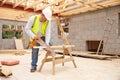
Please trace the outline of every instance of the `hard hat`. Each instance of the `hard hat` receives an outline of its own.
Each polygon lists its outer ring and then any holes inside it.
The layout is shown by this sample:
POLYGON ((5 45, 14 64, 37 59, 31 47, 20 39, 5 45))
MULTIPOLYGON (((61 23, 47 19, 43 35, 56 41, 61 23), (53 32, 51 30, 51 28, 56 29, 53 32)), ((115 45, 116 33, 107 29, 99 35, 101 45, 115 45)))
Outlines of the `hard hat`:
POLYGON ((45 16, 47 20, 51 20, 52 18, 52 11, 50 7, 48 7, 44 9, 43 8, 42 12, 45 16))

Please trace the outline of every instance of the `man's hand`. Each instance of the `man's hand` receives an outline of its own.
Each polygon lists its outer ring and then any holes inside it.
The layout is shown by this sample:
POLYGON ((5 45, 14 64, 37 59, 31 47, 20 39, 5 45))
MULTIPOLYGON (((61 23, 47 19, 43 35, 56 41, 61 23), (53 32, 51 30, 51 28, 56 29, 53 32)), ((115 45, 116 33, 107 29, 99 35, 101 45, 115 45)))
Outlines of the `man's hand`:
POLYGON ((41 40, 40 36, 35 36, 34 40, 36 41, 40 41, 41 40))
POLYGON ((29 43, 30 48, 31 47, 36 46, 37 41, 40 41, 42 39, 38 36, 35 36, 34 40, 30 42, 29 43))

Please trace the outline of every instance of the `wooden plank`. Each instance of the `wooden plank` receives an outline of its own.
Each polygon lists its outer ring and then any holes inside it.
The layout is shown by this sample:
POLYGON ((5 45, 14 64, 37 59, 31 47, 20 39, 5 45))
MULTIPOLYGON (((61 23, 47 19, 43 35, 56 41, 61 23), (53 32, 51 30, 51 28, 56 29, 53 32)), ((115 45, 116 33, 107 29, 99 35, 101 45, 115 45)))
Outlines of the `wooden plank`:
POLYGON ((42 10, 46 7, 50 5, 44 4, 42 6, 38 8, 37 7, 33 10, 35 11, 42 10))
POLYGON ((12 71, 10 67, 1 67, 0 74, 2 73, 5 77, 7 77, 11 75, 12 75, 12 71))
POLYGON ((66 6, 73 4, 75 3, 72 1, 67 1, 65 2, 61 5, 57 7, 60 8, 64 8, 62 9, 66 8, 66 6))
POLYGON ((17 3, 14 3, 13 9, 14 8, 23 3, 27 1, 25 0, 23 0, 17 3))
POLYGON ((61 59, 55 60, 55 64, 57 64, 65 62, 73 61, 75 59, 71 58, 63 58, 65 59, 61 59))
POLYGON ((66 45, 70 45, 70 44, 66 36, 65 35, 63 28, 60 23, 60 19, 58 18, 56 18, 58 26, 62 35, 61 35, 66 45))
MULTIPOLYGON (((51 46, 49 47, 55 49, 62 48, 62 49, 65 48, 76 47, 73 45, 59 45, 57 46, 51 46)), ((34 46, 34 48, 41 48, 42 49, 47 47, 45 46, 34 46)))
MULTIPOLYGON (((5 50, 0 50, 0 53, 4 52, 8 53, 9 52, 17 52, 18 50, 14 49, 3 49, 5 50)), ((32 50, 25 49, 23 50, 19 50, 20 51, 32 52, 30 51, 32 50)))
POLYGON ((34 12, 23 11, 10 8, 8 8, 0 7, 0 19, 6 19, 11 20, 24 21, 28 21, 29 17, 35 14, 34 12), (22 14, 24 17, 21 17, 22 14), (3 12, 4 12, 4 13, 3 14, 3 12), (16 15, 16 13, 17 13, 17 14, 16 15))
MULTIPOLYGON (((111 1, 106 1, 95 4, 89 2, 83 3, 88 6, 81 7, 82 8, 72 10, 62 13, 58 14, 64 16, 69 16, 75 14, 86 12, 96 10, 101 9, 105 7, 105 5, 116 2, 120 2, 120 1, 116 0, 109 0, 111 1), (90 7, 89 5, 93 5, 91 6, 90 7), (101 6, 100 7, 100 5, 101 5, 101 6), (103 5, 103 6, 102 7, 102 5, 103 5)), ((116 5, 120 5, 117 3, 115 5, 114 3, 114 7, 116 5)))
MULTIPOLYGON (((101 0, 92 0, 88 2, 82 1, 83 0, 80 0, 76 1, 77 4, 73 6, 63 9, 58 12, 55 13, 59 13, 70 10, 73 10, 79 7, 88 5, 92 5, 91 7, 93 7, 93 6, 94 5, 94 9, 95 8, 98 7, 96 8, 101 7, 96 5, 92 3, 94 3, 99 1, 101 0), (81 2, 78 2, 79 1, 81 2), (80 5, 80 3, 81 3, 81 4, 80 5)), ((73 2, 72 1, 72 3, 73 3, 73 2)))
MULTIPOLYGON (((45 60, 45 62, 49 62, 53 60, 53 58, 48 58, 43 60, 45 60)), ((64 56, 58 56, 60 57, 55 57, 55 60, 60 59, 64 59, 64 56)))
POLYGON ((115 56, 111 56, 103 55, 92 54, 90 54, 95 52, 82 51, 72 51, 71 54, 77 56, 83 57, 96 59, 105 60, 109 60, 113 58, 114 57, 115 59, 115 56))
POLYGON ((77 5, 70 7, 57 11, 53 13, 59 13, 69 10, 77 8, 81 6, 82 5, 77 5))
MULTIPOLYGON (((54 6, 56 4, 63 1, 64 0, 58 0, 54 1, 50 3, 46 3, 46 5, 44 2, 43 6, 42 6, 38 8, 34 9, 34 11, 42 10, 47 7, 50 6, 54 6)), ((53 11, 53 8, 51 7, 52 9, 53 11)))
POLYGON ((111 1, 103 3, 100 3, 97 5, 101 5, 107 7, 118 5, 120 5, 120 1, 119 1, 115 0, 117 1, 111 2, 111 1))
POLYGON ((120 52, 110 52, 105 50, 104 52, 103 50, 103 54, 108 55, 119 55, 120 57, 120 52))
POLYGON ((26 49, 20 50, 12 49, 8 49, 6 50, 0 50, 0 54, 10 54, 19 55, 23 55, 27 53, 27 54, 33 52, 30 50, 26 49))
POLYGON ((40 0, 33 3, 33 4, 28 6, 26 3, 26 7, 25 5, 24 9, 25 10, 32 7, 37 5, 41 3, 43 0, 40 0))
MULTIPOLYGON (((71 1, 67 0, 55 0, 50 2, 50 3, 47 1, 41 0, 35 1, 31 4, 28 4, 31 2, 27 0, 22 0, 18 2, 15 0, 3 0, 1 4, 2 7, 4 4, 8 4, 13 5, 13 9, 14 8, 18 6, 21 7, 21 6, 25 8, 22 10, 25 10, 29 8, 34 9, 34 12, 41 10, 48 6, 51 6, 53 13, 54 14, 58 13, 60 16, 68 16, 81 13, 91 11, 100 9, 113 6, 118 5, 120 5, 120 0, 104 0, 106 1, 102 0, 104 1, 98 0, 91 0, 87 1, 81 0, 75 0, 71 1), (37 7, 41 4, 43 4, 43 6, 37 7), (85 7, 88 6, 87 8, 85 7), (24 6, 23 4, 24 2, 24 6), (80 9, 77 9, 78 8, 80 9)), ((22 17, 18 16, 14 18, 17 20, 23 20, 23 21, 25 20, 20 18, 22 17)), ((15 13, 18 11, 14 12, 15 13)))
POLYGON ((66 16, 70 16, 71 15, 80 13, 85 12, 89 10, 96 10, 96 8, 88 7, 90 6, 87 6, 77 9, 72 10, 65 12, 59 14, 59 15, 66 16))
POLYGON ((1 5, 2 7, 3 3, 4 5, 7 0, 3 0, 1 5))
POLYGON ((97 4, 102 5, 106 5, 110 3, 119 2, 120 2, 119 0, 110 0, 103 2, 97 4))
POLYGON ((15 39, 15 45, 17 50, 23 50, 24 48, 23 43, 21 39, 15 39))

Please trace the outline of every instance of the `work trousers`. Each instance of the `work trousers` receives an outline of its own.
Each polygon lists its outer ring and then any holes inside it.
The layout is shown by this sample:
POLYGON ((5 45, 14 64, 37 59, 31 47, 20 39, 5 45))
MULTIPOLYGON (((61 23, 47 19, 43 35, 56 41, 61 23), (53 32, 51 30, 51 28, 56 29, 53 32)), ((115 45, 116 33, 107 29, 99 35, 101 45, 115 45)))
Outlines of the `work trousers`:
MULTIPOLYGON (((32 48, 32 54, 31 59, 32 57, 31 65, 32 69, 36 69, 37 68, 38 56, 39 48, 32 48)), ((41 37, 42 40, 45 41, 45 37, 41 37)), ((36 46, 40 46, 39 42, 38 44, 37 42, 36 46)))

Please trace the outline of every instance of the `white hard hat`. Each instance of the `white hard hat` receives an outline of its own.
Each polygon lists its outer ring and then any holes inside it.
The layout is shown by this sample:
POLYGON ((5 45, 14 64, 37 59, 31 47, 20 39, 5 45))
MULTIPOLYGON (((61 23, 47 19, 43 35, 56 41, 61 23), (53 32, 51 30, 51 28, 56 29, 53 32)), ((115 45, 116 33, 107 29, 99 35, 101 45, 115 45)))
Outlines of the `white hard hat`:
POLYGON ((42 12, 45 16, 47 19, 47 20, 51 20, 52 18, 52 11, 50 7, 48 7, 43 10, 42 11, 42 12))

